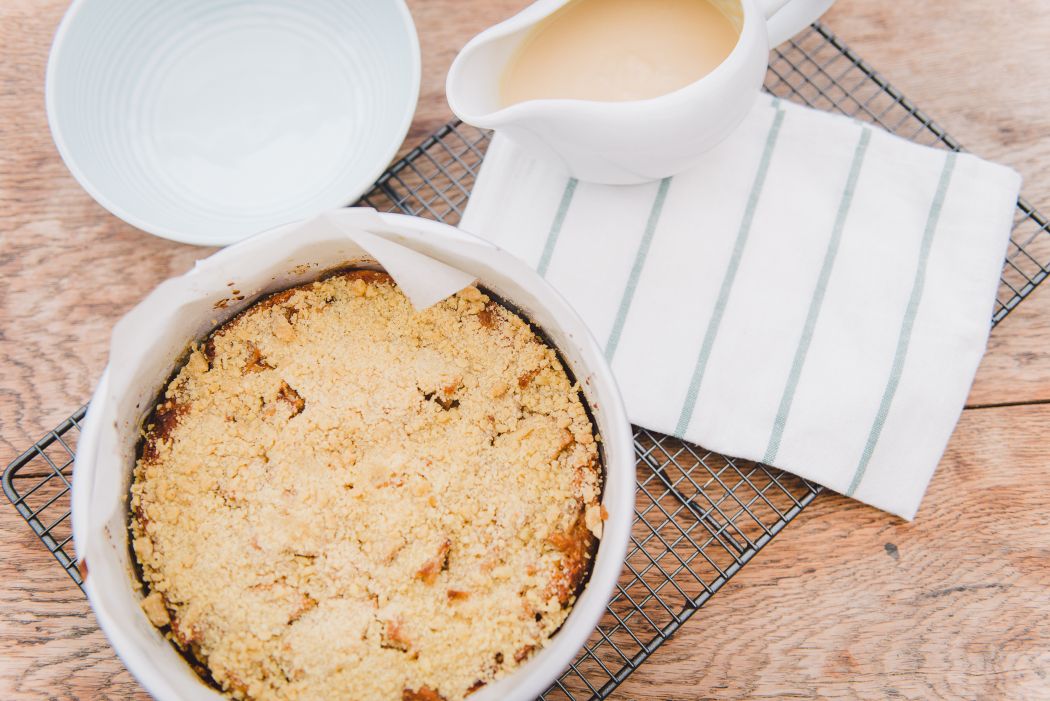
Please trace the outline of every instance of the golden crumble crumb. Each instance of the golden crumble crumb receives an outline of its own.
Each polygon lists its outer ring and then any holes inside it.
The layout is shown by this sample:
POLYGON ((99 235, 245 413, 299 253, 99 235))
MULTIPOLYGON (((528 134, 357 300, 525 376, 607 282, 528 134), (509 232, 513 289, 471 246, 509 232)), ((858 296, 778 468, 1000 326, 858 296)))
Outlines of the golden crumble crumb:
POLYGON ((154 591, 141 601, 141 606, 147 617, 154 626, 161 627, 167 626, 170 622, 169 614, 162 595, 158 592, 154 591))
POLYGON ((190 373, 195 374, 202 374, 208 370, 208 362, 204 355, 200 349, 196 349, 191 354, 187 363, 190 373))
POLYGON ((227 696, 254 701, 307 701, 344 696, 348 688, 361 700, 456 701, 513 671, 560 628, 588 571, 603 521, 600 460, 592 421, 559 360, 522 319, 473 286, 423 312, 417 312, 386 274, 355 270, 273 295, 217 329, 176 374, 145 426, 141 456, 135 467, 131 502, 133 550, 150 592, 141 604, 147 617, 203 666, 227 696))
POLYGON ((585 523, 589 531, 597 538, 601 538, 602 534, 604 520, 608 517, 603 506, 596 504, 591 504, 586 507, 585 514, 585 523))
POLYGON ((480 290, 474 286, 470 286, 465 288, 458 293, 458 296, 469 301, 483 301, 483 296, 480 290))
POLYGON ((281 341, 286 342, 291 342, 294 338, 295 334, 292 325, 284 314, 278 313, 273 315, 272 330, 275 337, 281 341))

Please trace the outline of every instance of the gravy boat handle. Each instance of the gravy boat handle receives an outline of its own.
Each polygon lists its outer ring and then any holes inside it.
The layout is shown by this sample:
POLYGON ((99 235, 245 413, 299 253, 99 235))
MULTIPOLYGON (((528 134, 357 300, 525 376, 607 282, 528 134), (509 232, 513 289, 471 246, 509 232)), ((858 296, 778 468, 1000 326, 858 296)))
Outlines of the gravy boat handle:
POLYGON ((790 38, 816 20, 833 4, 835 0, 758 0, 758 4, 766 17, 770 48, 776 46, 790 38))

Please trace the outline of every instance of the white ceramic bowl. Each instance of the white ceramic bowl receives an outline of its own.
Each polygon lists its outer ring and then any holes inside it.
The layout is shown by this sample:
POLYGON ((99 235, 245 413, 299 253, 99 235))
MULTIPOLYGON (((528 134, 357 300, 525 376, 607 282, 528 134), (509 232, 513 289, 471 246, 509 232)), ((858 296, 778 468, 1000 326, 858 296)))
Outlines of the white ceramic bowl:
POLYGON ((353 202, 370 187, 396 153, 410 125, 419 92, 420 56, 415 27, 402 0, 74 0, 56 34, 47 69, 46 105, 53 138, 64 161, 86 191, 113 214, 148 233, 200 245, 224 245, 263 230, 353 202))
MULTIPOLYGON (((189 343, 216 325, 214 303, 230 295, 226 281, 233 281, 248 298, 223 310, 225 319, 266 293, 317 277, 316 271, 346 263, 346 235, 308 238, 287 225, 251 238, 199 262, 191 272, 162 284, 117 325, 108 366, 93 397, 79 442, 74 473, 72 521, 75 547, 86 572, 85 589, 99 623, 127 667, 150 693, 162 701, 218 701, 223 697, 202 682, 168 641, 148 622, 139 605, 142 595, 132 568, 128 544, 127 498, 141 421, 189 343), (193 294, 193 304, 186 303, 186 290, 193 294)), ((601 349, 573 309, 542 278, 514 257, 455 228, 421 218, 381 214, 383 223, 397 232, 398 241, 479 278, 482 284, 513 304, 548 335, 581 385, 602 437, 605 477, 602 500, 608 516, 590 577, 562 628, 522 668, 471 696, 471 701, 530 701, 542 693, 565 668, 591 634, 612 595, 623 564, 634 514, 635 466, 632 433, 616 384, 601 349)))

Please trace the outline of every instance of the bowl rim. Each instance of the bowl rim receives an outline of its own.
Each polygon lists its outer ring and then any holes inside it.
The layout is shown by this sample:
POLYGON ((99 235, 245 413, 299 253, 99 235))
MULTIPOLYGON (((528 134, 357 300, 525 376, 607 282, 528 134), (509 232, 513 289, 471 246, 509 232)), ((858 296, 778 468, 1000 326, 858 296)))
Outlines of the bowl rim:
MULTIPOLYGON (((221 233, 210 235, 188 232, 134 215, 94 184, 81 166, 63 133, 56 110, 57 94, 60 88, 56 76, 66 42, 66 37, 71 31, 81 10, 90 0, 74 0, 63 16, 52 41, 45 73, 45 109, 52 138, 62 160, 79 185, 103 208, 126 223, 147 233, 177 242, 203 246, 224 246, 247 238, 261 231, 292 223, 304 218, 299 216, 281 220, 279 214, 256 230, 242 234, 221 233)), ((392 0, 399 15, 409 40, 411 69, 410 106, 404 113, 381 163, 369 169, 347 189, 347 195, 322 207, 318 211, 352 204, 370 189, 393 161, 405 140, 414 118, 419 99, 422 72, 421 51, 417 28, 405 0, 392 0)))
MULTIPOLYGON (((566 622, 532 659, 471 697, 482 701, 500 698, 511 701, 525 701, 537 697, 565 671, 594 632, 616 590, 624 566, 633 525, 636 493, 635 458, 632 427, 612 370, 599 345, 577 312, 556 289, 522 262, 497 247, 457 227, 421 217, 381 212, 379 216, 394 227, 412 229, 417 236, 435 236, 449 243, 481 243, 503 255, 507 265, 518 269, 512 274, 533 277, 525 288, 537 295, 540 304, 577 347, 582 367, 573 369, 579 381, 582 368, 597 386, 591 397, 603 396, 605 471, 602 503, 609 506, 609 515, 592 568, 566 622), (608 487, 615 482, 619 488, 611 492, 608 487)), ((78 446, 74 478, 72 526, 75 544, 83 543, 83 550, 78 548, 78 564, 88 556, 100 557, 98 539, 88 537, 91 526, 88 522, 95 474, 106 467, 99 462, 98 439, 107 419, 109 366, 108 362, 95 389, 78 446)), ((158 671, 158 662, 140 654, 125 634, 126 616, 131 614, 99 603, 96 580, 86 575, 84 589, 99 624, 119 658, 143 687, 158 699, 178 698, 158 671)), ((212 257, 236 256, 236 246, 215 253, 212 257)), ((272 228, 271 235, 295 226, 297 222, 272 228)))

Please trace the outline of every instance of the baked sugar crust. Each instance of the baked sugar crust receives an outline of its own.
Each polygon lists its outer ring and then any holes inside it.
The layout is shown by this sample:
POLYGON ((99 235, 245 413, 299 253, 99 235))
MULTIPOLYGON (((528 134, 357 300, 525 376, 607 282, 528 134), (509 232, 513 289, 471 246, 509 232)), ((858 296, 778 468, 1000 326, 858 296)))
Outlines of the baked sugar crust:
POLYGON ((146 425, 132 485, 131 542, 147 588, 142 609, 228 694, 237 699, 461 699, 524 663, 562 625, 589 570, 603 520, 599 439, 581 398, 555 353, 520 317, 473 286, 423 312, 416 312, 390 278, 381 272, 352 271, 273 295, 220 327, 174 376, 146 425))

